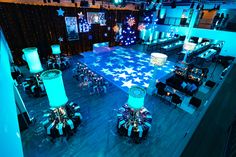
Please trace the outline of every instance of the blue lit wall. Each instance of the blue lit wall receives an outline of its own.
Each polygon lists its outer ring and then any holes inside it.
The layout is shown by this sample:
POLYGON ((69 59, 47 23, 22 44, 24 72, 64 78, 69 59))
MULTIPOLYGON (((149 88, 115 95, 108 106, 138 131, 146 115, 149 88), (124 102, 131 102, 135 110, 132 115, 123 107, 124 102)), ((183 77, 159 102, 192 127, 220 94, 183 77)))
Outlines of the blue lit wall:
POLYGON ((0 137, 1 141, 0 148, 0 156, 3 157, 23 157, 23 154, 21 141, 19 127, 18 123, 16 106, 15 101, 13 89, 13 81, 11 76, 9 60, 8 53, 10 53, 10 50, 0 28, 0 101, 1 99, 0 106, 0 137))

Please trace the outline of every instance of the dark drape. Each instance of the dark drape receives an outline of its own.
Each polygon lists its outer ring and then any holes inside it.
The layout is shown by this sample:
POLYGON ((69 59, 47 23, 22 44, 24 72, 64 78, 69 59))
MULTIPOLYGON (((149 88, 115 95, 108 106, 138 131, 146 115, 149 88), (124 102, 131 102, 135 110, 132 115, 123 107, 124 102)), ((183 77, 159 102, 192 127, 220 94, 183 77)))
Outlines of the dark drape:
POLYGON ((46 58, 51 52, 50 45, 59 43, 58 38, 61 37, 63 38, 63 42, 61 42, 61 47, 62 53, 65 53, 69 55, 78 54, 81 52, 92 50, 93 43, 105 42, 110 41, 110 45, 113 46, 115 42, 114 41, 114 33, 112 27, 116 24, 115 19, 117 19, 117 22, 123 22, 123 21, 127 15, 132 14, 138 19, 138 12, 133 12, 125 10, 120 11, 112 10, 103 10, 88 8, 65 7, 61 7, 65 12, 63 16, 58 16, 57 11, 60 8, 56 6, 50 6, 28 5, 22 4, 4 3, 0 3, 0 23, 9 45, 14 59, 17 64, 22 64, 22 49, 28 47, 37 47, 39 51, 40 58, 46 58), (106 15, 107 25, 105 26, 96 25, 92 25, 92 29, 87 33, 79 33, 79 40, 71 41, 67 41, 67 35, 65 21, 64 16, 76 16, 81 10, 85 16, 87 12, 92 12, 105 11, 106 15))

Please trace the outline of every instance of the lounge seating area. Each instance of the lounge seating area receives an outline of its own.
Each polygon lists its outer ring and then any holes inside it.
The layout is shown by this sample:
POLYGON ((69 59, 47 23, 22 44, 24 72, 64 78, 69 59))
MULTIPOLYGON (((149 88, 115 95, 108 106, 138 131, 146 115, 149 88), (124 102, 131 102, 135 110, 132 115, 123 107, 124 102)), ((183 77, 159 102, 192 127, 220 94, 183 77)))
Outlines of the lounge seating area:
POLYGON ((174 74, 174 75, 166 80, 166 84, 171 87, 173 87, 173 88, 182 92, 186 94, 186 95, 190 95, 191 96, 198 90, 198 86, 195 84, 188 81, 187 83, 186 78, 184 81, 184 78, 178 75, 174 74))

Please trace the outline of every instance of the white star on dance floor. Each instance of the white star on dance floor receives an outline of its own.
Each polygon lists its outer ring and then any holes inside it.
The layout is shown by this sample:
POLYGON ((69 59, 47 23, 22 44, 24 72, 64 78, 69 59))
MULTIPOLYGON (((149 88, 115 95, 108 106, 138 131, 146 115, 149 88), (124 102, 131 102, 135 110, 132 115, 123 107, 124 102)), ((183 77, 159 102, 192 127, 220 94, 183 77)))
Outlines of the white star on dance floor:
POLYGON ((150 71, 148 72, 143 73, 146 75, 144 76, 148 76, 151 77, 152 75, 152 73, 150 71))
POLYGON ((141 59, 138 61, 143 62, 149 62, 146 60, 141 59))
POLYGON ((139 68, 136 69, 139 71, 141 71, 143 69, 139 67, 139 68))
POLYGON ((130 59, 132 58, 129 56, 124 56, 123 54, 123 58, 130 59))
POLYGON ((140 80, 138 77, 134 79, 134 81, 140 83, 141 82, 141 78, 140 80))
POLYGON ((149 66, 155 67, 154 66, 154 64, 150 63, 149 62, 149 66))
POLYGON ((113 71, 118 72, 122 72, 123 70, 119 68, 115 68, 114 70, 113 68, 113 71))
POLYGON ((139 62, 137 62, 137 64, 141 65, 145 65, 143 63, 139 62))
POLYGON ((104 73, 109 71, 109 69, 106 69, 104 68, 100 71, 104 72, 104 73))
POLYGON ((133 77, 137 76, 137 75, 133 73, 133 74, 130 75, 133 77))
POLYGON ((118 77, 126 79, 127 77, 128 76, 124 73, 120 74, 119 73, 118 77))
POLYGON ((121 67, 123 67, 125 65, 122 63, 117 64, 121 67))
POLYGON ((128 80, 130 81, 121 81, 123 82, 122 87, 128 87, 129 88, 133 86, 134 85, 136 85, 132 83, 132 80, 128 80))
POLYGON ((129 60, 126 62, 133 63, 135 62, 133 60, 129 60))
POLYGON ((142 78, 145 80, 146 80, 150 79, 147 77, 142 78))
POLYGON ((145 82, 144 81, 143 87, 144 87, 148 88, 149 84, 148 84, 145 82))
POLYGON ((133 67, 130 68, 126 67, 125 68, 123 71, 125 71, 129 74, 134 73, 132 72, 137 72, 133 70, 133 67))
POLYGON ((109 71, 103 72, 107 75, 111 75, 114 76, 114 73, 108 70, 109 71))
POLYGON ((143 74, 140 72, 136 74, 139 75, 141 76, 143 74))
POLYGON ((93 66, 98 67, 96 66, 100 66, 99 63, 93 63, 93 66))
POLYGON ((107 66, 111 66, 112 68, 113 64, 111 62, 107 62, 106 64, 107 66))
POLYGON ((134 56, 138 57, 136 58, 141 58, 145 55, 141 53, 134 56))

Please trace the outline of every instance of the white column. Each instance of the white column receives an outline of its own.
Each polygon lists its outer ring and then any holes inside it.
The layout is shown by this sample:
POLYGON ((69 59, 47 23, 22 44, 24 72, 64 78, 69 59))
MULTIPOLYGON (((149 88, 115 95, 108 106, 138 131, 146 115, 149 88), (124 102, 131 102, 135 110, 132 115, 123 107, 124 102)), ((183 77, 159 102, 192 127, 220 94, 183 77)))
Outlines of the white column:
POLYGON ((0 29, 0 88, 0 135, 1 143, 0 153, 1 157, 12 157, 16 156, 19 157, 23 157, 22 145, 21 140, 18 122, 17 115, 17 113, 15 101, 13 88, 14 84, 11 75, 9 60, 9 50, 8 45, 3 35, 1 28, 0 29))
MULTIPOLYGON (((195 23, 198 18, 199 12, 199 10, 195 9, 193 9, 193 13, 189 24, 188 31, 186 35, 185 41, 183 42, 188 42, 191 36, 193 27, 194 27, 195 23)), ((186 51, 183 61, 185 63, 186 63, 189 51, 186 51)))
POLYGON ((149 83, 149 85, 147 89, 148 96, 149 95, 153 95, 155 93, 156 89, 156 83, 158 71, 158 66, 155 65, 154 67, 154 71, 151 79, 149 83))
POLYGON ((189 24, 188 31, 186 35, 185 42, 189 41, 189 40, 191 36, 193 27, 194 27, 195 23, 198 18, 199 12, 199 10, 195 9, 193 9, 193 13, 189 24))

